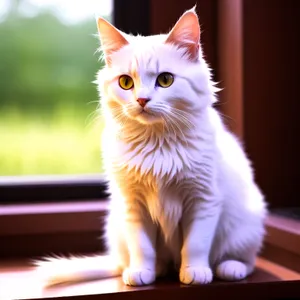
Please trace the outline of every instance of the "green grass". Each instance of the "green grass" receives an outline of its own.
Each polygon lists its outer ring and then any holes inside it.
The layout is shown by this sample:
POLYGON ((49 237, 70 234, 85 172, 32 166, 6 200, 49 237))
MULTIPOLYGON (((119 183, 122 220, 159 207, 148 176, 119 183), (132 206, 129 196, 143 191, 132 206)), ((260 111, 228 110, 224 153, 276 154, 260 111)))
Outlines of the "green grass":
POLYGON ((88 113, 80 112, 78 109, 66 107, 60 107, 55 110, 51 117, 38 112, 32 113, 21 112, 13 109, 0 111, 0 176, 14 175, 53 174, 68 174, 97 173, 102 172, 101 164, 100 139, 102 128, 102 123, 101 119, 89 118, 88 113))

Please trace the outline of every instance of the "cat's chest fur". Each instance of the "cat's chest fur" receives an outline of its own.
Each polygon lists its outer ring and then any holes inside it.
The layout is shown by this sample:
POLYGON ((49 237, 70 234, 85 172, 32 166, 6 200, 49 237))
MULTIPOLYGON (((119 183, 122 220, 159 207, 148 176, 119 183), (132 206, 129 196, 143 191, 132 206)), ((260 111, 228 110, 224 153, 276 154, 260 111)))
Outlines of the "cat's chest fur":
POLYGON ((120 178, 119 182, 123 187, 129 197, 136 195, 137 198, 145 203, 153 220, 159 223, 166 236, 170 236, 174 231, 181 219, 184 206, 189 199, 193 198, 193 194, 197 188, 190 182, 201 181, 201 168, 204 167, 203 174, 206 172, 206 159, 205 155, 206 151, 206 143, 203 138, 187 135, 183 137, 168 135, 157 135, 149 133, 149 134, 131 136, 127 139, 126 138, 116 140, 115 151, 111 152, 112 165, 116 176, 120 178))
POLYGON ((165 237, 171 236, 182 216, 182 200, 177 194, 176 198, 172 197, 175 192, 180 193, 180 189, 176 185, 179 179, 182 181, 190 168, 186 151, 183 147, 176 147, 171 143, 164 141, 161 143, 149 140, 141 146, 137 144, 132 147, 127 144, 121 146, 122 152, 121 156, 123 165, 121 172, 127 174, 127 184, 129 189, 129 193, 136 194, 138 199, 144 203, 153 221, 158 223, 164 233, 165 237))
POLYGON ((118 158, 121 160, 116 164, 126 172, 131 173, 136 180, 147 181, 151 178, 153 180, 164 181, 165 183, 182 178, 193 169, 193 153, 196 147, 188 138, 184 138, 180 139, 174 136, 158 136, 152 135, 141 137, 127 141, 120 140, 118 143, 119 147, 119 153, 118 158))

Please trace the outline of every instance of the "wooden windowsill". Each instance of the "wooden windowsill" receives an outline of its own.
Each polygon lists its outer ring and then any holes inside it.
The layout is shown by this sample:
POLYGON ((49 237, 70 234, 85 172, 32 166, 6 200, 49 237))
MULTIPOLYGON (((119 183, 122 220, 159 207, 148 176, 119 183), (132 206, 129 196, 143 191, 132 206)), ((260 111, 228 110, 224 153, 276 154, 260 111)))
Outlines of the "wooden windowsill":
POLYGON ((181 285, 176 281, 163 281, 151 286, 137 288, 125 286, 122 282, 121 278, 108 279, 43 289, 41 282, 34 270, 27 262, 10 262, 0 263, 0 300, 28 299, 42 299, 46 298, 55 299, 62 297, 66 299, 116 299, 122 297, 122 299, 153 299, 156 297, 180 299, 184 297, 187 299, 198 299, 200 294, 202 299, 210 298, 215 299, 220 296, 232 299, 236 298, 243 299, 251 297, 261 298, 280 297, 300 297, 300 274, 292 271, 263 259, 258 258, 256 272, 246 280, 236 283, 221 282, 217 281, 209 285, 190 288, 181 285))

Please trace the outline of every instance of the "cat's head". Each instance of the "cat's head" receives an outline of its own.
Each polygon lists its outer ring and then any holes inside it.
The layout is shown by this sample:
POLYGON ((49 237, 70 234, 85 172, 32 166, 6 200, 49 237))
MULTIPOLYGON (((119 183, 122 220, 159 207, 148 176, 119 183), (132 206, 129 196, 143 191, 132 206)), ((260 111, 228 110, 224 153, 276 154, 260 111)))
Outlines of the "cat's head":
POLYGON ((214 88, 210 78, 210 72, 203 58, 200 43, 200 28, 198 18, 193 8, 184 13, 169 33, 164 35, 157 35, 144 37, 128 35, 120 31, 108 22, 101 18, 98 19, 98 29, 106 66, 101 73, 101 85, 100 89, 108 106, 116 117, 125 116, 130 119, 134 119, 144 124, 150 124, 160 122, 172 122, 172 120, 184 120, 196 112, 214 103, 214 88))

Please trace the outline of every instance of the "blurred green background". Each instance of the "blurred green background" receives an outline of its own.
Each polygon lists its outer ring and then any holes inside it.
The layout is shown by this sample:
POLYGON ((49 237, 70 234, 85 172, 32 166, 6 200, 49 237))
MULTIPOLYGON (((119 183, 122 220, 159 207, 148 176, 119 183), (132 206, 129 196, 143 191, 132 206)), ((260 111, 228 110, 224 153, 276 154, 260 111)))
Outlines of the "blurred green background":
POLYGON ((101 64, 98 59, 100 54, 95 52, 100 43, 95 36, 96 30, 96 23, 92 10, 90 18, 81 18, 78 22, 75 16, 72 20, 62 19, 58 16, 71 11, 55 10, 55 6, 46 6, 20 0, 16 1, 10 0, 5 8, 5 12, 0 19, 0 176, 11 175, 101 173, 100 138, 102 127, 101 117, 97 111, 98 103, 98 97, 96 85, 92 83, 101 64), (24 8, 24 4, 27 4, 27 14, 24 8))

